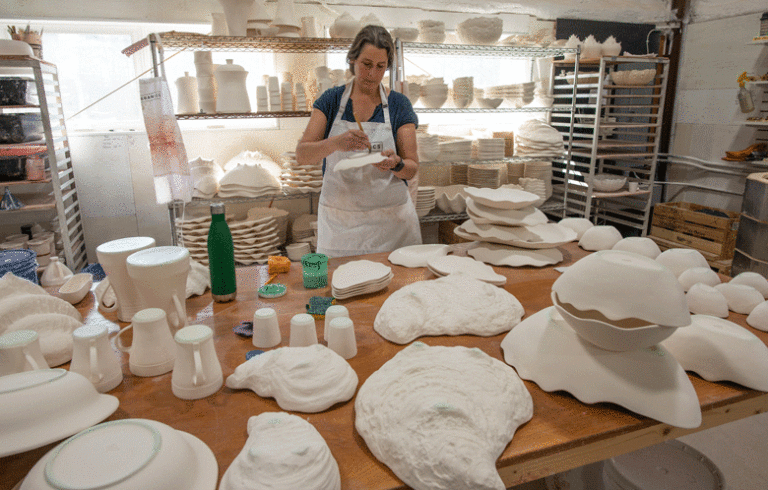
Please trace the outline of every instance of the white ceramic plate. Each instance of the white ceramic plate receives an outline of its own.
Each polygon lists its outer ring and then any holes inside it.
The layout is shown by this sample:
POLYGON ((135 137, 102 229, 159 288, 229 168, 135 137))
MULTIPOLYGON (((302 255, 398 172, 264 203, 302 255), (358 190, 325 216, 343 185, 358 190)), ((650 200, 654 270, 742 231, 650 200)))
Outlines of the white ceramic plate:
POLYGON ((562 227, 555 223, 531 226, 511 227, 496 225, 478 225, 469 220, 455 229, 455 233, 465 232, 469 235, 464 238, 504 244, 527 249, 539 249, 554 248, 576 239, 576 232, 568 228, 562 227))
POLYGON ((450 255, 444 255, 446 256, 434 257, 428 260, 428 268, 442 276, 448 275, 455 272, 462 272, 482 281, 499 286, 503 286, 507 280, 505 276, 495 273, 492 267, 488 265, 469 257, 462 257, 450 255))
POLYGON ((434 257, 448 255, 451 246, 442 244, 427 244, 425 245, 413 245, 400 248, 390 253, 388 260, 393 264, 411 268, 426 267, 428 260, 434 257))
POLYGON ((505 361, 516 369, 521 378, 535 382, 546 392, 561 390, 567 391, 584 403, 612 402, 637 413, 676 427, 693 428, 700 426, 702 419, 698 397, 685 371, 667 350, 659 346, 627 352, 612 352, 601 349, 583 340, 565 322, 552 306, 528 318, 513 328, 501 343, 505 361))
POLYGON ((532 193, 516 189, 502 188, 495 189, 466 187, 465 191, 467 195, 479 203, 493 208, 506 209, 520 209, 531 205, 539 200, 539 196, 532 193))
POLYGON ((371 282, 376 282, 381 280, 391 274, 391 268, 383 264, 366 260, 358 260, 349 262, 340 266, 333 272, 332 279, 332 286, 338 290, 344 290, 371 282))
POLYGON ((342 172, 343 171, 358 168, 380 162, 387 158, 378 153, 358 153, 351 157, 340 160, 333 168, 334 171, 342 172))
POLYGON ((489 264, 500 266, 518 267, 527 266, 541 267, 556 264, 563 260, 563 256, 561 252, 555 248, 534 250, 517 248, 498 244, 484 243, 474 248, 467 251, 468 254, 476 259, 489 264))
POLYGON ((548 220, 545 214, 536 208, 531 206, 518 209, 501 209, 488 207, 469 198, 466 200, 467 212, 472 220, 477 224, 496 224, 508 226, 535 225, 546 224, 548 220))

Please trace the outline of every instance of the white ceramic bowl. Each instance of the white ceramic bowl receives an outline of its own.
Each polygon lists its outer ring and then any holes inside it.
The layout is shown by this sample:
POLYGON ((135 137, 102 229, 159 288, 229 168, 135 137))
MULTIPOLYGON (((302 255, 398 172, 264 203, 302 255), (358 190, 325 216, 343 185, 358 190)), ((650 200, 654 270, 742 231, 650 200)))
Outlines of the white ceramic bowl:
POLYGON ((754 288, 745 284, 739 284, 723 283, 713 287, 724 295, 727 301, 729 310, 737 313, 749 315, 755 307, 764 302, 762 295, 754 288))
POLYGON ((494 44, 500 39, 502 32, 503 22, 501 18, 497 17, 479 17, 468 19, 458 24, 457 31, 459 37, 464 44, 494 44))
POLYGON ((412 105, 418 101, 421 94, 421 85, 417 83, 412 82, 408 82, 408 90, 409 94, 408 97, 412 105))
POLYGON ((687 293, 694 284, 702 283, 713 287, 721 283, 721 281, 717 273, 708 267, 695 267, 685 271, 677 278, 687 293))
POLYGON ((45 490, 52 489, 84 490, 88 489, 113 490, 155 489, 160 490, 215 490, 218 473, 218 466, 214 455, 207 445, 192 435, 176 430, 166 424, 146 419, 123 419, 100 424, 76 434, 47 453, 31 470, 21 486, 21 490, 45 490))
POLYGON ((580 240, 586 231, 595 226, 588 219, 584 218, 564 218, 557 223, 573 230, 577 233, 577 239, 580 240))
POLYGON ((617 85, 627 86, 628 85, 646 85, 654 79, 656 75, 656 69, 647 69, 645 70, 631 70, 615 71, 611 72, 611 80, 617 85))
POLYGON ((0 427, 4 427, 0 434, 0 458, 34 449, 62 439, 89 427, 107 418, 117 409, 119 402, 115 396, 99 394, 92 383, 82 375, 61 369, 49 369, 23 372, 0 377, 0 427))
POLYGON ((571 305, 578 310, 586 312, 594 309, 612 322, 633 319, 640 320, 647 325, 660 325, 672 327, 681 327, 689 325, 691 321, 684 290, 670 270, 649 258, 624 251, 605 250, 588 255, 571 265, 553 284, 552 291, 556 293, 561 302, 571 305))
POLYGON ((89 273, 81 273, 76 274, 60 287, 58 292, 61 298, 73 305, 78 303, 83 300, 90 290, 93 283, 93 275, 89 273))
POLYGON ((464 191, 464 185, 453 185, 436 188, 436 204, 439 209, 446 213, 463 213, 466 209, 466 194, 464 191))
POLYGON ((691 313, 696 314, 708 315, 723 318, 729 317, 728 303, 724 295, 719 291, 713 287, 702 283, 692 285, 686 294, 686 299, 691 313))
POLYGON ((415 28, 394 28, 389 31, 393 38, 398 39, 404 42, 415 42, 419 35, 419 30, 415 28))
POLYGON ((626 176, 621 176, 610 174, 597 174, 592 180, 593 190, 600 192, 614 192, 619 190, 625 185, 627 178, 626 176))
POLYGON ((422 95, 420 99, 426 108, 435 109, 441 108, 448 98, 446 93, 446 95, 422 95))
POLYGON ((599 226, 594 226, 584 231, 583 235, 579 240, 579 246, 583 249, 589 251, 611 250, 622 238, 620 233, 615 227, 608 225, 601 225, 599 226))
POLYGON ((635 253, 654 259, 659 256, 661 252, 657 244, 651 239, 647 237, 626 237, 615 244, 612 248, 612 250, 618 250, 635 253))
POLYGON ((504 98, 476 98, 475 100, 477 101, 481 108, 495 109, 503 102, 504 98))
POLYGON ((6 55, 25 56, 34 57, 34 53, 31 47, 28 43, 22 41, 12 40, 0 39, 0 55, 6 55))
POLYGON ((601 348, 612 351, 627 351, 641 349, 655 345, 667 338, 676 331, 678 327, 670 327, 655 325, 649 325, 626 327, 620 327, 608 322, 601 321, 594 311, 585 312, 577 310, 570 305, 560 302, 555 292, 551 292, 551 296, 556 309, 567 323, 585 340, 601 348))
POLYGON ((663 251, 655 260, 667 267, 678 277, 687 269, 698 267, 709 267, 705 258, 698 250, 681 248, 676 248, 663 251))
POLYGON ((742 272, 729 281, 732 284, 743 284, 751 286, 758 290, 762 294, 765 299, 768 299, 768 279, 758 273, 752 272, 742 272))

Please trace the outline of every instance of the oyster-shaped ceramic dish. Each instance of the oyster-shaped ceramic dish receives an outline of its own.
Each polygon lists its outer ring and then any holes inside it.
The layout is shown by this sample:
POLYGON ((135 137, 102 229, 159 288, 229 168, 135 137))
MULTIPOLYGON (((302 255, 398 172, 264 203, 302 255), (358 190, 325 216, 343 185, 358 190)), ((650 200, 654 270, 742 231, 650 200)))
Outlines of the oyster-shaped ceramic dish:
POLYGON ((467 212, 470 218, 476 224, 494 224, 506 226, 521 226, 525 225, 530 226, 544 224, 548 222, 546 215, 536 208, 531 206, 518 209, 506 209, 493 208, 476 202, 469 197, 466 202, 467 212))
POLYGON ((713 287, 702 283, 692 285, 686 294, 686 299, 691 313, 726 318, 729 316, 728 304, 724 295, 719 291, 713 287))
POLYGON ((651 239, 647 237, 627 237, 622 239, 613 246, 611 250, 618 250, 636 253, 650 258, 655 259, 661 252, 657 244, 651 239))
POLYGON ((358 377, 347 361, 330 349, 321 344, 316 344, 306 347, 286 347, 275 349, 254 357, 237 367, 234 373, 227 378, 225 386, 235 389, 251 389, 258 395, 264 397, 274 397, 281 408, 285 410, 312 413, 320 412, 336 404, 351 399, 357 387, 358 377))
POLYGON ((494 464, 519 426, 531 419, 533 412, 531 396, 514 370, 476 348, 431 346, 417 342, 402 350, 370 376, 361 387, 355 402, 355 427, 375 457, 384 463, 408 486, 415 489, 505 489, 494 464))
POLYGON ((666 268, 649 258, 628 252, 607 250, 588 255, 568 267, 565 271, 553 284, 552 291, 556 293, 561 302, 571 305, 578 310, 585 312, 596 310, 610 321, 632 319, 644 321, 646 325, 661 325, 671 327, 682 327, 690 324, 690 316, 683 288, 672 273, 666 268))
POLYGON ((515 327, 504 339, 501 344, 506 362, 514 367, 522 378, 535 382, 546 392, 561 390, 569 392, 584 403, 612 402, 637 413, 676 427, 695 428, 701 424, 701 412, 698 397, 685 371, 667 350, 659 346, 625 352, 612 352, 601 349, 584 340, 550 307, 538 312, 515 327))
POLYGON ((448 254, 451 246, 443 244, 426 244, 424 245, 413 245, 399 248, 390 253, 388 259, 392 264, 399 265, 411 268, 426 267, 428 260, 434 257, 443 256, 448 254))
POLYGON ((539 249, 554 248, 576 239, 576 232, 568 228, 562 227, 557 224, 552 223, 530 226, 511 227, 498 225, 476 225, 471 219, 454 229, 455 234, 467 239, 499 243, 529 249, 539 249))
POLYGON ((768 331, 768 301, 766 301, 755 307, 752 311, 748 316, 746 320, 748 324, 754 328, 763 331, 768 331))
POLYGON ((687 293, 694 284, 701 283, 713 287, 721 283, 721 281, 717 273, 708 267, 694 267, 683 272, 683 273, 677 278, 687 293))
POLYGON ((749 315, 753 309, 764 301, 762 295, 754 288, 745 284, 740 284, 725 283, 713 286, 724 295, 727 301, 729 310, 737 313, 749 315))
POLYGON ((462 272, 470 276, 487 283, 499 286, 503 286, 507 280, 505 276, 495 273, 493 268, 481 262, 469 257, 463 257, 451 255, 435 257, 428 260, 427 267, 434 273, 439 276, 444 276, 458 272, 462 272))
POLYGON ((768 299, 768 279, 757 273, 753 272, 742 272, 729 281, 730 284, 743 284, 751 286, 760 292, 764 299, 768 299))
POLYGON ((0 300, 0 334, 5 333, 13 323, 27 316, 36 314, 55 313, 69 316, 78 321, 82 321, 82 317, 78 311, 72 305, 61 299, 49 295, 29 294, 14 296, 0 300))
POLYGON ((467 251, 468 254, 476 259, 489 264, 500 266, 519 267, 526 266, 541 267, 556 264, 563 260, 563 255, 557 248, 535 250, 521 249, 504 245, 481 242, 481 244, 467 251))
POLYGON ((696 267, 710 267, 704 257, 699 251, 693 249, 677 248, 666 250, 659 255, 656 260, 670 269, 678 278, 685 270, 696 267))
POLYGON ((622 238, 621 234, 615 227, 608 225, 595 226, 586 230, 579 241, 579 246, 583 249, 589 251, 611 250, 622 238))
POLYGON ((513 189, 501 187, 497 189, 468 187, 465 187, 464 190, 468 196, 480 204, 494 208, 501 209, 519 209, 527 207, 535 203, 540 198, 535 194, 517 189, 513 189))
POLYGON ((485 336, 493 336, 509 330, 519 322, 524 313, 523 307, 513 295, 503 289, 481 281, 460 272, 430 281, 421 281, 407 285, 394 292, 385 300, 374 321, 374 330, 387 340, 400 344, 405 344, 421 336, 448 335, 460 335, 467 334, 485 336))
POLYGON ((341 489, 339 468, 324 438, 311 424, 300 417, 283 412, 266 412, 249 418, 247 426, 248 438, 243 448, 223 475, 219 490, 243 490, 296 489, 337 490, 341 489))
POLYGON ((78 303, 83 300, 90 290, 93 283, 93 275, 89 273, 81 273, 76 274, 60 287, 58 292, 61 298, 73 305, 78 303))
POLYGON ((709 381, 731 381, 756 390, 768 391, 768 348, 765 343, 747 329, 724 319, 703 315, 693 315, 690 328, 681 329, 665 340, 662 344, 687 371, 692 371, 709 381))
POLYGON ((7 299, 13 296, 34 294, 32 295, 48 295, 47 291, 39 285, 35 284, 30 281, 16 276, 12 272, 7 272, 0 280, 0 299, 7 299))
POLYGON ((573 230, 577 233, 577 240, 580 240, 586 231, 594 226, 588 219, 584 218, 564 218, 557 223, 560 225, 569 228, 573 230))
POLYGON ((466 209, 466 196, 463 185, 451 185, 453 186, 436 187, 436 206, 445 213, 463 213, 466 209))

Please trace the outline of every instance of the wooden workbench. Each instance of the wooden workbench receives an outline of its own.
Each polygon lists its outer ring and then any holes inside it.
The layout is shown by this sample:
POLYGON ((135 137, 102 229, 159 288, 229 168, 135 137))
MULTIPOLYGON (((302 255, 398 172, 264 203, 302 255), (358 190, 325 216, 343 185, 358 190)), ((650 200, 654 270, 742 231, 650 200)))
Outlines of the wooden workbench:
MULTIPOLYGON (((566 392, 545 393, 534 382, 524 382, 534 401, 534 418, 519 429, 497 463, 502 479, 509 486, 603 459, 718 425, 768 411, 768 394, 744 388, 732 383, 710 383, 691 373, 690 378, 699 397, 703 414, 703 424, 693 431, 675 428, 641 416, 609 403, 585 405, 566 392)), ((150 418, 195 435, 213 450, 219 465, 219 480, 247 440, 246 423, 249 417, 267 411, 281 411, 274 399, 262 399, 250 390, 234 390, 224 387, 210 397, 193 401, 180 400, 171 393, 171 373, 151 378, 136 377, 130 374, 127 354, 118 353, 123 361, 124 382, 109 393, 120 398, 120 406, 108 420, 128 418, 150 418)), ((255 309, 272 306, 278 313, 284 347, 288 343, 290 317, 303 312, 310 296, 330 296, 330 287, 308 291, 303 288, 300 264, 293 263, 290 273, 279 276, 277 281, 288 285, 288 295, 272 300, 258 298, 256 291, 268 278, 264 266, 238 269, 238 301, 224 304, 212 303, 210 293, 187 300, 189 322, 209 325, 214 331, 215 345, 226 379, 245 359, 245 353, 254 348, 250 340, 236 335, 231 331, 240 321, 251 320, 255 309)), ((354 430, 354 399, 317 414, 296 413, 315 426, 325 439, 340 467, 342 488, 346 490, 389 490, 406 488, 394 474, 371 454, 362 438, 354 430)), ((387 341, 373 331, 373 321, 384 300, 394 291, 410 283, 435 277, 425 269, 414 269, 392 266, 394 278, 388 288, 380 292, 338 302, 348 308, 356 330, 359 354, 349 362, 358 374, 360 385, 375 371, 404 347, 387 341)), ((519 268, 494 267, 509 279, 505 289, 515 295, 525 307, 526 317, 550 305, 550 287, 559 275, 553 268, 519 268)), ((11 489, 46 452, 56 445, 52 445, 0 460, 0 490, 11 489)), ((485 338, 472 336, 428 337, 418 339, 430 345, 478 347, 491 356, 504 361, 500 344, 505 334, 485 338)), ((118 322, 114 313, 104 316, 93 308, 93 296, 89 295, 78 307, 88 322, 107 322, 112 333, 127 324, 118 322)), ((567 265, 587 254, 572 243, 561 248, 567 265)), ((768 343, 768 334, 746 327, 745 316, 731 313, 730 320, 744 326, 768 343)), ((333 269, 356 258, 331 259, 329 270, 333 269)), ((374 254, 364 258, 387 263, 387 254, 374 254)), ((323 340, 323 321, 317 321, 318 338, 323 340)))

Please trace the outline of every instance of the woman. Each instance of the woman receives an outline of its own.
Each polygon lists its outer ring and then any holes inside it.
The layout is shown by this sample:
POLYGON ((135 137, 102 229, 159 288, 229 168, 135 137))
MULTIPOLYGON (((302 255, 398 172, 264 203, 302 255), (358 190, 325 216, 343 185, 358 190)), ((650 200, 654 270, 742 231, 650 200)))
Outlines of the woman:
POLYGON ((418 120, 407 97, 397 92, 387 93, 381 83, 383 76, 392 64, 394 53, 394 44, 390 35, 383 27, 368 25, 357 34, 347 55, 350 69, 355 76, 346 86, 329 89, 315 102, 308 125, 296 149, 296 157, 299 165, 316 165, 325 158, 323 184, 318 211, 318 252, 334 257, 390 251, 403 246, 422 243, 419 222, 405 181, 414 177, 419 167, 415 132, 418 120), (339 172, 333 169, 340 160, 369 149, 381 153, 381 161, 358 169, 339 172), (362 124, 363 132, 359 129, 356 119, 362 124))

